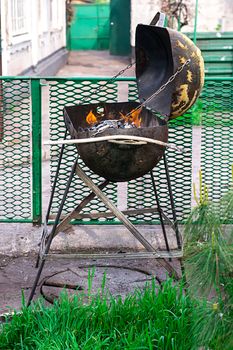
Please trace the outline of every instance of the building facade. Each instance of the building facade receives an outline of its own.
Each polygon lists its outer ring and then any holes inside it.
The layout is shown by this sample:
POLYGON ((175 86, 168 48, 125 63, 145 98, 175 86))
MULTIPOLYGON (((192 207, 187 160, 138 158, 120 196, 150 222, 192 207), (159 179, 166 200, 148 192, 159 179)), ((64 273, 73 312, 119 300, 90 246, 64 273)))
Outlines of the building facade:
POLYGON ((18 75, 53 75, 66 61, 67 56, 66 47, 66 0, 1 0, 1 43, 2 65, 2 75, 9 75, 13 76, 18 75))

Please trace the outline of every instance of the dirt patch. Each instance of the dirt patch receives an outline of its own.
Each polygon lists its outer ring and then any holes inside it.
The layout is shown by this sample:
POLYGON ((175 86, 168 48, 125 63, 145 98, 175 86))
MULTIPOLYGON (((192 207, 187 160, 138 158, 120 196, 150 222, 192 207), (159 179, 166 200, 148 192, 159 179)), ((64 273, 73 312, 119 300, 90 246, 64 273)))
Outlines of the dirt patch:
MULTIPOLYGON (((61 284, 68 282, 82 286, 85 290, 87 287, 88 273, 88 269, 92 269, 93 266, 98 266, 95 273, 96 277, 93 280, 93 286, 97 291, 101 286, 104 272, 106 271, 106 287, 115 294, 120 295, 124 295, 131 292, 136 288, 141 288, 146 281, 151 280, 152 276, 156 276, 158 281, 163 281, 167 275, 166 271, 153 259, 127 260, 127 261, 119 259, 83 260, 60 259, 46 262, 40 281, 52 280, 61 284), (72 278, 68 275, 72 271, 78 272, 80 276, 73 274, 72 278), (56 275, 56 278, 51 279, 51 275, 56 275), (67 275, 60 272, 65 271, 67 275)), ((36 259, 36 255, 28 255, 26 256, 13 258, 5 256, 0 256, 0 313, 8 312, 14 309, 19 310, 21 306, 22 292, 23 291, 27 300, 37 272, 35 267, 36 259)), ((179 261, 174 259, 172 262, 173 266, 180 272, 180 265, 179 261)), ((58 288, 56 293, 47 286, 47 294, 56 294, 63 288, 58 288)), ((38 286, 34 300, 40 296, 41 281, 38 286)))

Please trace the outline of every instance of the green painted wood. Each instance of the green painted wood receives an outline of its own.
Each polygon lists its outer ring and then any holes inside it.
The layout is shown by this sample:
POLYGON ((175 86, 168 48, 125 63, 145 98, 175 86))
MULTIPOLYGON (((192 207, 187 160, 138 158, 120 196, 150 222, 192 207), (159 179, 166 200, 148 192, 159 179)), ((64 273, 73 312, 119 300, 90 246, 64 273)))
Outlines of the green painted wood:
MULTIPOLYGON (((233 76, 233 32, 226 32, 222 33, 214 32, 205 32, 201 33, 197 33, 197 40, 196 44, 200 49, 202 53, 204 59, 205 65, 205 71, 206 75, 215 76, 233 76)), ((192 40, 193 38, 193 33, 186 33, 192 40)))
MULTIPOLYGON (((226 39, 230 38, 233 39, 233 32, 221 32, 223 33, 215 32, 197 32, 197 40, 200 39, 206 39, 206 38, 210 39, 214 39, 218 38, 222 39, 226 39)), ((191 33, 187 33, 188 36, 192 38, 193 38, 193 33, 189 32, 191 33)))
POLYGON ((110 14, 109 4, 97 4, 95 5, 73 5, 74 17, 69 30, 69 50, 105 50, 109 48, 109 12, 110 14))
POLYGON ((131 51, 130 40, 130 0, 111 0, 110 13, 110 53, 113 55, 129 55, 131 51))

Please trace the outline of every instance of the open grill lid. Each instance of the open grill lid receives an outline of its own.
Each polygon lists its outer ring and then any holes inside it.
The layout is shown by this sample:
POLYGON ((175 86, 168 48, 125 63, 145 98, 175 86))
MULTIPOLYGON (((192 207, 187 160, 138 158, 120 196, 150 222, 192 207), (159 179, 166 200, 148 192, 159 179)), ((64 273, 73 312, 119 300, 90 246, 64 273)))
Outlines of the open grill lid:
POLYGON ((139 100, 143 102, 155 93, 188 59, 191 59, 190 63, 186 65, 182 71, 176 77, 172 82, 168 84, 164 90, 146 104, 151 109, 171 118, 175 118, 183 114, 193 105, 200 93, 204 83, 204 62, 200 51, 194 43, 185 35, 177 31, 167 28, 150 25, 145 25, 139 24, 136 29, 136 76, 138 88, 139 100))

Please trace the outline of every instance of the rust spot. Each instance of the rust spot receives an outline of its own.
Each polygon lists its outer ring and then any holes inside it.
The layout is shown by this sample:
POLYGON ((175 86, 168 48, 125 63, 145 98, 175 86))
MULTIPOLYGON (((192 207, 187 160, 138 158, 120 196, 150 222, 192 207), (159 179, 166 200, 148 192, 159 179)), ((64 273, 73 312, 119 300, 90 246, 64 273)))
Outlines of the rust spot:
POLYGON ((181 56, 179 56, 180 63, 183 64, 187 61, 186 60, 185 57, 181 56))
POLYGON ((187 70, 187 79, 189 83, 190 81, 190 84, 193 80, 193 75, 191 71, 189 70, 187 70))
POLYGON ((177 103, 173 102, 172 104, 173 112, 172 117, 177 117, 181 115, 187 110, 190 105, 190 102, 188 94, 188 84, 182 84, 177 90, 177 103))
POLYGON ((177 108, 178 107, 182 104, 183 105, 188 103, 189 102, 188 91, 188 84, 181 84, 179 88, 177 88, 177 103, 173 102, 172 105, 173 108, 177 108))
POLYGON ((177 46, 184 50, 187 50, 189 48, 187 46, 183 44, 180 40, 177 40, 177 46))

